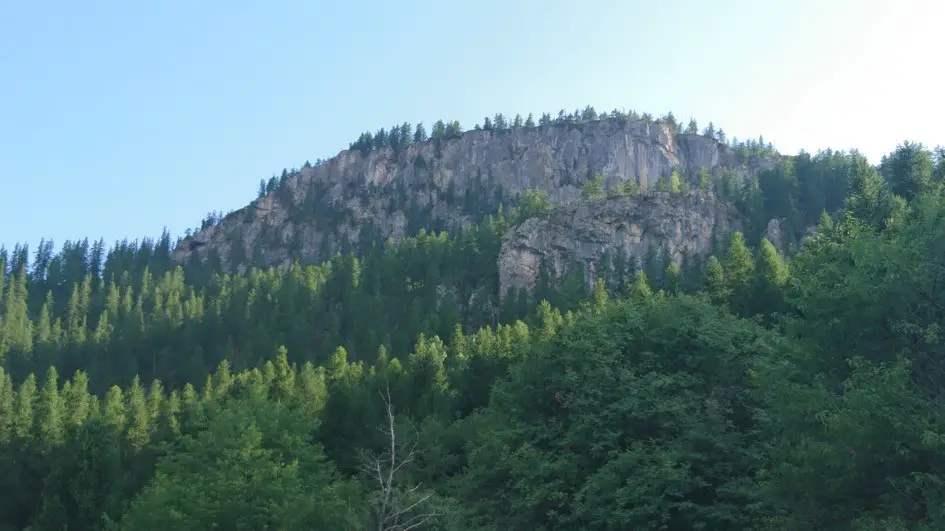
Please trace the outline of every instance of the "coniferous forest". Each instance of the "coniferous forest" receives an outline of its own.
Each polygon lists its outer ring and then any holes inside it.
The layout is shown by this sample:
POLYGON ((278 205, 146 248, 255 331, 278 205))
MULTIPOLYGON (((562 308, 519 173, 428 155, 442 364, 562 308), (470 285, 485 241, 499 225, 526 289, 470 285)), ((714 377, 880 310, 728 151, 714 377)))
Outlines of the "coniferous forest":
MULTIPOLYGON (((700 183, 734 205, 747 218, 746 231, 723 235, 709 259, 672 264, 657 251, 641 257, 615 256, 590 287, 578 267, 559 278, 543 273, 535 290, 499 298, 497 256, 503 234, 524 218, 554 207, 538 192, 460 232, 427 232, 345 253, 321 263, 224 274, 217 264, 174 264, 172 235, 116 243, 47 241, 0 250, 0 529, 482 530, 620 529, 945 530, 945 150, 904 141, 875 166, 857 152, 798 153, 746 182, 706 174, 700 183), (761 232, 775 217, 799 234, 814 226, 799 248, 781 252, 761 232)), ((350 147, 364 151, 427 138, 424 130, 405 124, 378 135, 365 134, 350 147)), ((437 122, 432 132, 443 139, 461 133, 458 122, 437 122)), ((772 152, 761 139, 738 149, 772 152)), ((676 183, 648 193, 688 193, 676 183)), ((483 128, 509 126, 499 114, 483 128)), ((589 183, 587 197, 603 195, 589 183)))

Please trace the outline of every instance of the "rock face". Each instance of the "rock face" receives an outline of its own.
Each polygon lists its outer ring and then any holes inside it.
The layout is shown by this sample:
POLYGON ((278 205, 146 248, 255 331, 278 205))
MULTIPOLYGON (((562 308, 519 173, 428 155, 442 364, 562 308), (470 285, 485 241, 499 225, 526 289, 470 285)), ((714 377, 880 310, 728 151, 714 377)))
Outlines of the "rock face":
POLYGON ((500 131, 472 130, 454 138, 416 143, 396 152, 389 147, 365 154, 357 150, 346 150, 323 164, 286 174, 278 189, 224 218, 219 223, 183 240, 172 255, 180 263, 217 255, 226 271, 241 269, 241 264, 275 265, 297 260, 307 264, 317 262, 336 250, 357 250, 358 246, 390 237, 396 240, 424 228, 435 231, 477 222, 485 213, 494 212, 500 203, 510 206, 527 188, 543 190, 552 202, 565 205, 579 199, 584 181, 597 174, 603 175, 607 189, 633 178, 645 190, 678 167, 683 177, 695 181, 701 166, 714 173, 723 168, 747 175, 772 164, 768 161, 741 162, 723 143, 698 135, 677 135, 665 124, 609 118, 580 124, 560 124, 531 128, 519 127, 500 131))
POLYGON ((769 221, 763 236, 777 248, 781 253, 786 253, 788 249, 786 242, 785 233, 786 231, 784 227, 785 220, 776 218, 769 221))
POLYGON ((593 271, 603 253, 608 252, 612 258, 621 249, 625 256, 643 259, 650 245, 658 247, 665 245, 672 260, 678 264, 683 254, 706 257, 711 248, 713 232, 721 239, 726 232, 742 229, 737 214, 727 205, 708 192, 695 191, 688 193, 651 193, 638 196, 576 202, 566 207, 561 207, 546 216, 529 219, 511 230, 504 236, 498 260, 501 297, 513 289, 531 290, 535 286, 543 260, 552 267, 556 275, 562 275, 568 262, 573 259, 585 264, 589 282, 594 280, 593 271))

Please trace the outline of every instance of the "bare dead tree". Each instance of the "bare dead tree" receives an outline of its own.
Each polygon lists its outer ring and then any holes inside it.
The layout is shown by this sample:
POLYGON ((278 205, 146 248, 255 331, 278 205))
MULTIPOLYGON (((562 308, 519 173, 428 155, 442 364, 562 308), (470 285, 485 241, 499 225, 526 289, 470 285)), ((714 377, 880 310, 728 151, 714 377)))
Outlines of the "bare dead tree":
POLYGON ((429 523, 440 514, 428 506, 433 493, 421 493, 419 484, 410 487, 402 488, 398 485, 399 473, 415 459, 418 443, 418 436, 411 441, 400 441, 397 437, 395 427, 395 418, 389 388, 381 396, 386 407, 387 419, 386 425, 380 429, 385 435, 387 447, 383 452, 362 451, 362 470, 377 481, 378 488, 373 501, 374 514, 378 531, 406 531, 419 528, 425 524, 429 523))

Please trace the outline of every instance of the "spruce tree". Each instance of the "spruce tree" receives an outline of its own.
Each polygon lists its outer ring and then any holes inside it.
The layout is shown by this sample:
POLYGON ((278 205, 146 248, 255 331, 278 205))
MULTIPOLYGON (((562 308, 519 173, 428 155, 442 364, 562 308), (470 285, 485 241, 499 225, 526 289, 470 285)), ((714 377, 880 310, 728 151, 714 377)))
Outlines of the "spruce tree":
POLYGON ((789 268, 783 257, 770 241, 764 238, 758 250, 757 263, 755 270, 756 276, 754 283, 754 300, 752 306, 756 312, 766 315, 784 310, 783 301, 783 289, 788 280, 789 274, 789 268))
POLYGON ((85 422, 92 412, 92 407, 91 398, 89 394, 89 383, 87 374, 83 371, 79 370, 74 375, 71 380, 68 392, 63 394, 67 415, 68 423, 75 427, 85 422))
POLYGON ((127 404, 126 408, 128 417, 128 428, 126 434, 132 447, 136 451, 140 451, 148 442, 150 438, 150 416, 144 390, 140 382, 140 378, 136 376, 127 392, 127 404))
POLYGON ((35 375, 30 373, 20 386, 17 394, 15 406, 15 415, 13 423, 14 434, 19 438, 24 439, 29 438, 33 432, 35 404, 37 399, 37 385, 35 375))
POLYGON ((152 430, 156 427, 161 416, 161 412, 163 408, 163 403, 165 399, 164 387, 161 381, 155 378, 151 383, 148 391, 147 406, 150 424, 152 430))
POLYGON ((179 391, 174 390, 169 394, 167 399, 162 402, 161 414, 159 423, 160 427, 172 435, 176 435, 180 433, 180 421, 181 403, 179 391))
POLYGON ((61 444, 64 438, 65 428, 65 414, 63 400, 59 393, 58 381, 59 377, 55 367, 50 366, 47 370, 38 405, 38 422, 39 434, 42 445, 47 451, 61 444))
POLYGON ((25 266, 21 266, 17 273, 10 276, 3 306, 3 319, 0 323, 0 361, 8 353, 15 353, 27 359, 31 356, 33 343, 32 322, 28 313, 27 298, 28 298, 25 266))
MULTIPOLYGON (((299 372, 298 379, 298 396, 301 401, 306 414, 309 418, 316 419, 321 412, 327 399, 327 389, 324 369, 320 367, 316 368, 310 361, 306 361, 302 366, 299 372)), ((379 359, 382 354, 386 356, 386 349, 382 344, 379 348, 379 359)), ((378 366, 377 362, 374 366, 378 366)))
POLYGON ((629 290, 629 295, 632 300, 639 302, 644 302, 652 298, 653 294, 646 273, 642 270, 638 270, 635 275, 635 279, 629 290))
POLYGON ((666 268, 662 284, 663 289, 670 294, 676 294, 680 292, 682 285, 682 275, 680 265, 671 262, 666 268))
POLYGON ((0 445, 4 444, 13 438, 14 432, 16 409, 16 392, 14 384, 11 377, 0 366, 0 445))
POLYGON ((754 259, 744 240, 742 233, 735 231, 730 238, 724 262, 725 276, 732 298, 733 310, 740 314, 747 311, 754 272, 754 259))
POLYGON ((126 421, 126 409, 121 388, 114 384, 106 393, 102 407, 102 413, 104 422, 114 427, 117 431, 122 432, 124 429, 126 421))
POLYGON ((712 302, 722 306, 727 305, 730 296, 730 292, 723 268, 719 260, 712 254, 706 262, 706 268, 702 287, 703 291, 707 294, 712 302))

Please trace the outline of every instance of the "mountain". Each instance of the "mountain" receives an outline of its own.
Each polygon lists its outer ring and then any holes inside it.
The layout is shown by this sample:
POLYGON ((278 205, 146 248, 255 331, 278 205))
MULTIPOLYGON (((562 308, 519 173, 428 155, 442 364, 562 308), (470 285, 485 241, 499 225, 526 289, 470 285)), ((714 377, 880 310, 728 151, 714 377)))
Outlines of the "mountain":
POLYGON ((404 145, 386 145, 370 150, 353 147, 322 163, 285 174, 276 188, 209 227, 181 241, 172 256, 179 263, 219 259, 225 271, 244 270, 247 265, 268 266, 293 262, 318 263, 337 251, 362 250, 389 238, 396 241, 420 231, 456 230, 481 221, 485 215, 515 205, 526 191, 541 191, 552 203, 565 205, 581 199, 584 184, 599 174, 604 189, 614 189, 632 180, 645 192, 675 171, 685 180, 696 185, 701 168, 716 176, 728 171, 744 178, 774 167, 779 159, 772 154, 745 156, 711 135, 683 134, 673 123, 615 117, 591 120, 552 122, 542 125, 474 130, 404 145))
POLYGON ((56 254, 50 240, 0 253, 0 531, 18 529, 439 529, 444 530, 781 529, 945 530, 945 411, 942 407, 945 310, 945 150, 905 142, 875 168, 858 152, 821 151, 781 157, 764 141, 729 142, 710 124, 699 136, 694 121, 684 131, 670 119, 598 115, 588 110, 509 123, 499 115, 465 134, 456 122, 434 124, 431 138, 408 124, 362 136, 338 156, 262 182, 257 200, 221 220, 214 214, 175 248, 167 230, 158 240, 65 242, 56 254))

